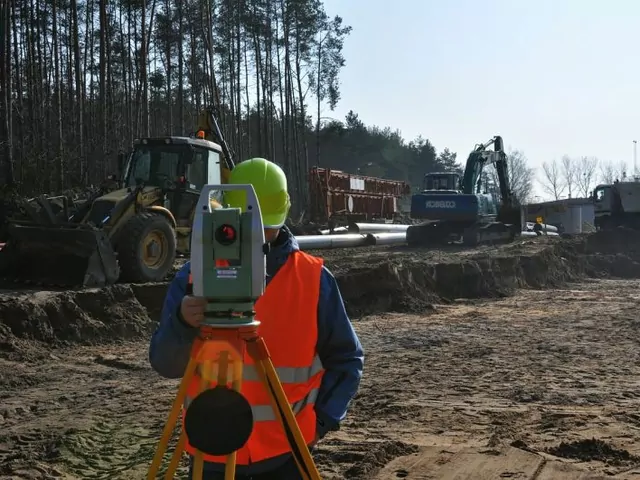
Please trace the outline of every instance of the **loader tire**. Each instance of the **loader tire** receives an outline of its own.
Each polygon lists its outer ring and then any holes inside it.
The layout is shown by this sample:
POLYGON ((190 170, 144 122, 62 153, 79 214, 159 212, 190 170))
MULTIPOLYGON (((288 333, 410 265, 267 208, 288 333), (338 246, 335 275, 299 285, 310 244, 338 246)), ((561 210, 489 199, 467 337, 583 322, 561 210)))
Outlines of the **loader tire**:
POLYGON ((170 223, 163 215, 145 212, 136 215, 128 221, 119 235, 119 239, 116 248, 118 255, 118 261, 121 269, 120 282, 135 283, 158 282, 164 280, 173 266, 176 255, 176 239, 175 232, 170 223))

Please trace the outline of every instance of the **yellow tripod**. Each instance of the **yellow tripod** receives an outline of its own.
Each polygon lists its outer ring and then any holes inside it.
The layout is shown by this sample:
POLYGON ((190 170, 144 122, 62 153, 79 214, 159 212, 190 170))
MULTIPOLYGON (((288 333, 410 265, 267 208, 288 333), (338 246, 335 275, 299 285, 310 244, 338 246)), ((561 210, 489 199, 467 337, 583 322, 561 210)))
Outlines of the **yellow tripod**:
POLYGON ((201 480, 203 472, 203 453, 214 455, 226 455, 225 480, 235 480, 236 452, 247 442, 253 428, 253 418, 250 404, 240 393, 242 379, 244 348, 253 360, 259 377, 269 395, 274 414, 282 426, 290 441, 293 455, 303 480, 322 480, 307 446, 272 362, 266 344, 257 331, 258 320, 248 325, 225 327, 204 326, 200 328, 201 348, 193 350, 147 476, 148 480, 156 479, 174 427, 177 421, 193 375, 198 371, 201 378, 200 392, 188 405, 178 442, 165 475, 165 479, 172 479, 178 467, 187 438, 195 450, 192 479, 201 480), (209 388, 214 378, 217 384, 216 388, 209 388))

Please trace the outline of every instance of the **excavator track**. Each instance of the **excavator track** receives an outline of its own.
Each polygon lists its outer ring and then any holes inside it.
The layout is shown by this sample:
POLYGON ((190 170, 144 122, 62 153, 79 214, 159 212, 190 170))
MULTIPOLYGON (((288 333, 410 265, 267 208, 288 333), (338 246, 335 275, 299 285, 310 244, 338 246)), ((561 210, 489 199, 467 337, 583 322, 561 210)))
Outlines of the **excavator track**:
POLYGON ((464 227, 451 222, 441 221, 434 221, 410 226, 406 232, 406 240, 409 246, 424 247, 434 247, 462 242, 464 246, 474 247, 480 245, 509 243, 514 241, 517 233, 515 227, 500 222, 480 223, 464 227))

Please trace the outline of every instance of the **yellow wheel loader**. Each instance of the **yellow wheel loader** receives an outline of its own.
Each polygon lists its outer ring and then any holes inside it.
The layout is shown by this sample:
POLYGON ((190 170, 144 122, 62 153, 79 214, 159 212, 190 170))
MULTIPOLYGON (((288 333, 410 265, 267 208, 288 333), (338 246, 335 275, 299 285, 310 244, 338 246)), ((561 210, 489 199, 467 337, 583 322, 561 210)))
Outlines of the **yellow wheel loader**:
POLYGON ((38 202, 49 215, 42 219, 31 218, 27 220, 10 219, 7 229, 7 240, 0 253, 0 277, 5 281, 64 287, 96 287, 121 282, 141 283, 163 281, 171 271, 177 254, 189 255, 192 220, 201 189, 206 184, 226 183, 229 172, 233 167, 232 157, 211 111, 201 113, 198 132, 192 137, 161 137, 137 139, 130 154, 119 156, 120 181, 112 179, 112 185, 77 208, 68 217, 63 213, 51 214, 51 210, 40 196, 38 202), (217 137, 219 143, 208 140, 217 137))

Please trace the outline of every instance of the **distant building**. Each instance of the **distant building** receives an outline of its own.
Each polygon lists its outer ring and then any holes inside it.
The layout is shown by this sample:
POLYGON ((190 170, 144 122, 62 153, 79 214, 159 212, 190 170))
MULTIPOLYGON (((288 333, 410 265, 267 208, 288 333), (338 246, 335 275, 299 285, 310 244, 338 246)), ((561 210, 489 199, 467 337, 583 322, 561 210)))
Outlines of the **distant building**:
POLYGON ((586 232, 594 230, 594 219, 595 219, 593 202, 588 198, 572 198, 538 203, 528 204, 525 206, 526 210, 526 217, 528 222, 536 222, 537 217, 542 217, 544 223, 556 226, 562 232, 573 234, 586 232))

